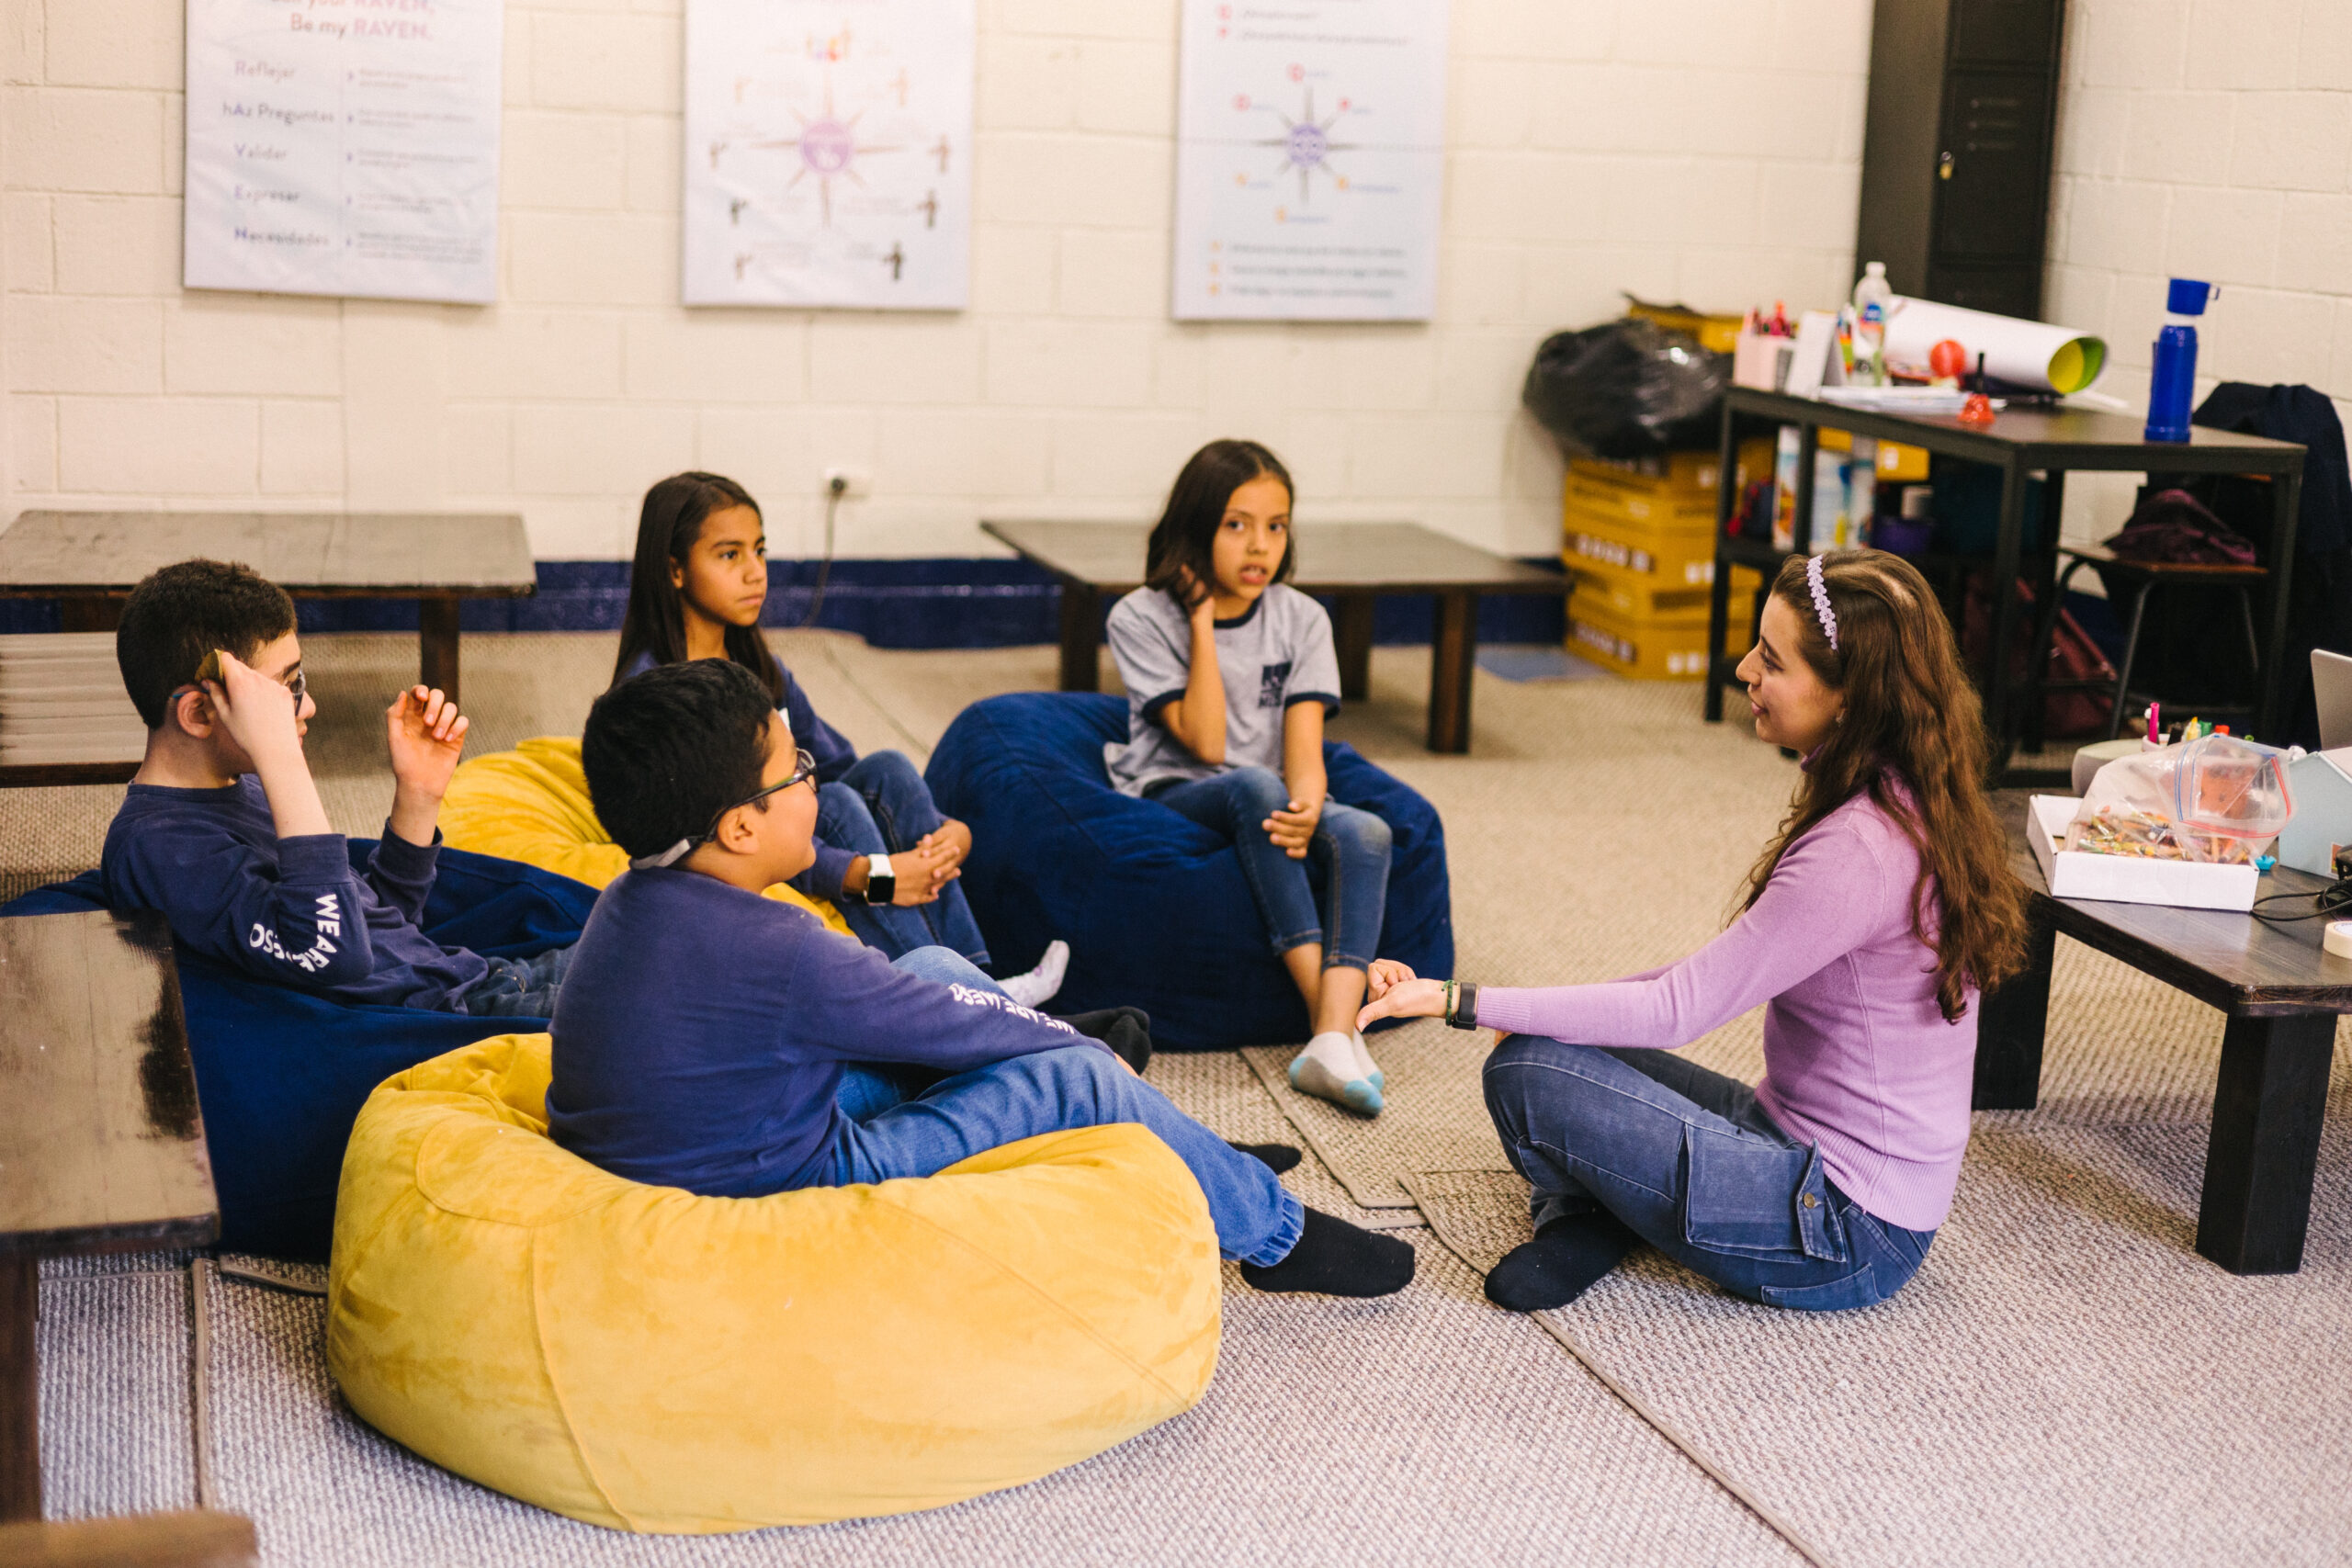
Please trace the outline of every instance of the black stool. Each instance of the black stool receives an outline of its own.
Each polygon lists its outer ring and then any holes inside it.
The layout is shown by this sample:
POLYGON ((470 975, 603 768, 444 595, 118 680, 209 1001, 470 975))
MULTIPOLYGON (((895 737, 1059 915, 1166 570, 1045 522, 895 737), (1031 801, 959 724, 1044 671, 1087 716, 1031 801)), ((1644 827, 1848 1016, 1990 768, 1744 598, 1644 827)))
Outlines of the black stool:
MULTIPOLYGON (((2109 740, 2120 733, 2148 597, 2157 588, 2198 586, 2222 587, 2234 591, 2252 670, 2259 676, 2261 659, 2251 593, 2267 581, 2267 570, 2258 565, 2132 560, 2120 558, 2101 547, 2061 547, 2065 561, 2048 604, 2041 607, 2032 670, 2046 671, 2054 641, 2058 614, 2072 578, 2086 564, 2096 569, 2112 598, 2121 595, 2130 601, 2126 637, 2114 683, 2089 680, 2040 682, 2040 691, 2111 691, 2109 740)), ((2201 705, 2211 711, 2252 721, 2256 708, 2250 703, 2243 705, 2201 705)))

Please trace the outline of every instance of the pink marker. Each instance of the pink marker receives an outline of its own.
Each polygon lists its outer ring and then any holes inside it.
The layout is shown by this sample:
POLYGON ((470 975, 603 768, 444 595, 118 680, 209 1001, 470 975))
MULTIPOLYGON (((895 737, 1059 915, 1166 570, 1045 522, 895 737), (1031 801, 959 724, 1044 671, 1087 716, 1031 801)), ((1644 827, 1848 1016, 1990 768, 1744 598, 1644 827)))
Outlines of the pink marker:
POLYGON ((2159 704, 2152 701, 2147 711, 2147 741, 2151 744, 2159 744, 2161 740, 2161 732, 2159 721, 2159 704))

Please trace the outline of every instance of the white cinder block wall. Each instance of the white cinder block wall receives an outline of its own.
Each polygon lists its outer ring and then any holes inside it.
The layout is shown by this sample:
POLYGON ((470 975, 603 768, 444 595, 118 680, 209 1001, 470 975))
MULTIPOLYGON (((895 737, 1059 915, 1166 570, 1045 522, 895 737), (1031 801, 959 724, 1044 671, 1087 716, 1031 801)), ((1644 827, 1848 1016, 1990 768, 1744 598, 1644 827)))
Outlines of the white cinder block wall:
POLYGON ((813 553, 821 471, 833 465, 871 473, 873 496, 843 508, 844 555, 982 555, 981 513, 1148 516, 1192 447, 1224 433, 1265 438, 1292 463, 1313 516, 1417 517, 1480 542, 1530 554, 1556 548, 1558 460, 1516 405, 1527 357, 1545 333, 1613 314, 1619 288, 1721 309, 1834 298, 1849 281, 1869 17, 1867 0, 1454 0, 1441 307, 1434 324, 1383 327, 1175 325, 1167 319, 1177 0, 981 0, 973 306, 958 315, 684 310, 678 305, 681 0, 514 0, 507 9, 501 300, 491 309, 183 292, 179 279, 184 0, 0 0, 6 245, 0 264, 6 506, 490 507, 522 511, 543 557, 624 557, 643 486, 688 465, 732 472, 763 498, 778 553, 813 553))
MULTIPOLYGON (((977 555, 982 513, 1145 516, 1188 450, 1214 434, 1257 434, 1292 460, 1312 516, 1417 516, 1477 541, 1529 554, 1554 547, 1558 460, 1515 405, 1525 360, 1544 333, 1611 313, 1621 288, 1726 310, 1773 299, 1827 304, 1848 285, 1869 19, 1868 0, 1455 0, 1440 317, 1428 327, 1179 326, 1166 320, 1177 0, 982 0, 973 308, 956 315, 683 310, 677 298, 680 0, 517 0, 508 7, 501 301, 479 309, 185 292, 179 287, 183 0, 6 0, 1 6, 0 378, 8 402, 0 471, 7 505, 514 508, 548 558, 624 556, 637 495, 654 476, 693 464, 735 473, 763 498, 779 553, 814 551, 819 478, 828 465, 870 472, 874 494, 843 509, 845 555, 977 555)), ((2107 389, 2137 401, 2167 273, 2203 274, 2224 287, 2206 333, 2209 375, 2352 389, 2352 5, 2343 0, 2072 0, 2048 298, 2053 317, 2106 333, 2120 362, 2107 389)), ((2088 484, 2069 487, 2070 526, 2105 531, 2120 503, 2088 484)))
MULTIPOLYGON (((2352 0, 2068 0, 2065 85, 2061 104, 2045 308, 2051 319, 2104 334, 2115 360, 2100 388, 2143 410, 2154 340, 2163 322, 2167 276, 2194 276, 2222 287, 2199 333, 2199 397, 2219 379, 2309 384, 2335 395, 2340 414, 2352 425, 2352 0)), ((2128 513, 2137 476, 2083 476, 2068 483, 2067 534, 2094 538, 2114 532, 2128 513)))

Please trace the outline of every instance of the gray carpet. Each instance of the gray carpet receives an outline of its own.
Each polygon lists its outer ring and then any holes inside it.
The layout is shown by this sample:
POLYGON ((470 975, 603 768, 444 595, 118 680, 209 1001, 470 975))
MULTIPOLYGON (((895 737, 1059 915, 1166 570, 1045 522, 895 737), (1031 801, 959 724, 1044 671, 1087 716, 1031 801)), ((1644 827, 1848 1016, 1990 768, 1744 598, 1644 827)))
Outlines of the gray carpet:
POLYGON ((1109 1453, 1027 1486, 923 1515, 713 1539, 632 1538, 549 1516, 460 1481, 403 1451, 347 1416, 325 1376, 322 1301, 229 1281, 213 1292, 211 1384, 220 1503, 256 1519, 268 1562, 358 1567, 561 1562, 575 1564, 1071 1563, 1348 1564, 1470 1561, 1533 1563, 1782 1564, 1801 1560, 1526 1323, 1500 1318, 1476 1298, 1476 1280, 1443 1248, 1424 1243, 1421 1281, 1407 1296, 1372 1304, 1261 1297, 1228 1279, 1226 1342, 1216 1382, 1201 1406, 1109 1453))
MULTIPOLYGON (((1744 1493, 1832 1563, 2325 1561, 2352 1557, 2343 1345, 2352 1341, 2352 1159, 2345 1130, 2352 1071, 2339 1072, 2305 1273, 2287 1280, 2234 1280, 2189 1250, 2220 1016, 2068 942, 2060 945, 2043 1109, 1980 1117, 1957 1210, 1917 1284, 1882 1309, 1827 1320, 1764 1314, 1648 1258, 1545 1323, 1487 1307, 1473 1270, 1524 1231, 1520 1192, 1483 1125, 1476 1040, 1430 1024, 1376 1038, 1392 1108, 1370 1124, 1286 1092, 1284 1050, 1162 1058, 1151 1077, 1228 1137, 1267 1142, 1304 1129, 1313 1156, 1287 1180, 1309 1202, 1415 1239, 1423 1274, 1405 1295, 1379 1304, 1267 1299, 1233 1283, 1217 1384, 1199 1410, 1091 1462, 1025 1488, 912 1518, 689 1542, 630 1540, 550 1518, 426 1467, 353 1421, 322 1379, 314 1298, 210 1274, 209 1470, 221 1504, 254 1514, 273 1563, 974 1562, 1802 1562, 1738 1497, 1744 1493), (1698 1453, 1695 1461, 1608 1391, 1617 1386, 1698 1453)), ((1351 705, 1333 728, 1429 795, 1446 819, 1462 974, 1529 985, 1592 979, 1671 960, 1720 929, 1745 869, 1786 803, 1792 766, 1735 726, 1702 726, 1692 687, 1477 678, 1476 748, 1464 759, 1419 749, 1426 652, 1379 649, 1371 702, 1351 705)), ((182 1505, 192 1499, 189 1286, 168 1256, 49 1269, 43 1283, 45 1463, 53 1514, 182 1505)), ((1052 683, 1052 649, 893 654, 813 633, 776 639, 824 713, 863 747, 900 746, 919 759, 973 697, 1052 683)), ((389 800, 378 712, 413 667, 409 637, 311 638, 324 712, 311 748, 337 825, 372 834, 389 800)), ((571 732, 608 671, 609 637, 468 637, 466 694, 479 750, 537 733, 571 732)), ((0 888, 92 864, 116 790, 0 793, 0 888)), ((1754 1014, 1691 1047, 1696 1060, 1749 1077, 1761 1068, 1754 1014)))
MULTIPOLYGON (((1917 1278, 1892 1301, 1862 1312, 1808 1318, 1732 1298, 1647 1249, 1549 1321, 1565 1341, 1837 1563, 1952 1562, 2090 1564, 2123 1562, 2331 1563, 2352 1558, 2352 1381, 2344 1367, 2352 1333, 2352 1134, 2340 1120, 2352 1096, 2337 1096, 2303 1272, 2272 1280, 2230 1277, 2190 1250, 2204 1128, 2179 1105, 2168 1122, 2093 1128, 2010 1112, 1981 1117, 1958 1202, 1917 1278)), ((1417 1174, 1412 1186, 1441 1237, 1481 1271, 1529 1234, 1519 1178, 1470 1172, 1417 1174)))

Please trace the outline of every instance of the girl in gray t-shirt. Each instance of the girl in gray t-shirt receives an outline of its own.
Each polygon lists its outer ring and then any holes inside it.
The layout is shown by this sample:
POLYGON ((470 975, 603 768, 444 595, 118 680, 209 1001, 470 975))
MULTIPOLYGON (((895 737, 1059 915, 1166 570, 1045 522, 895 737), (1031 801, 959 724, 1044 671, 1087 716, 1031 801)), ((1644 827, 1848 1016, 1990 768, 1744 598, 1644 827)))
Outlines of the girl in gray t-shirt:
POLYGON ((1284 584, 1293 570, 1291 478, 1272 451, 1253 442, 1223 440, 1202 448, 1181 472, 1148 546, 1147 585, 1122 598, 1110 614, 1107 638, 1130 697, 1129 739, 1104 747, 1113 786, 1161 804, 1232 839, 1271 942, 1305 999, 1314 1035, 1289 1068, 1293 1085, 1369 1118, 1382 1110, 1383 1077, 1353 1025, 1380 936, 1391 845, 1390 829, 1378 816, 1329 799, 1322 750, 1325 718, 1339 708, 1339 676, 1329 617, 1316 600, 1284 584))

